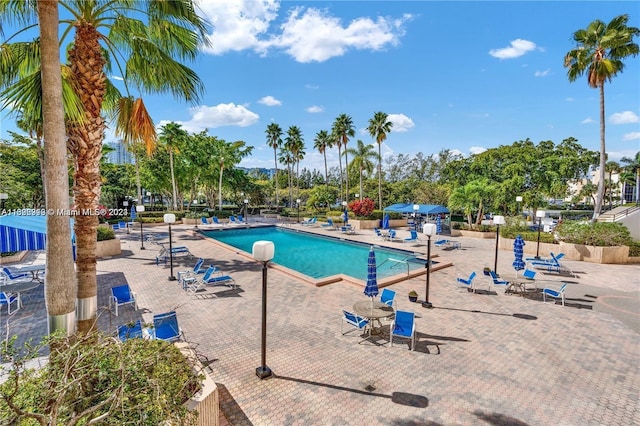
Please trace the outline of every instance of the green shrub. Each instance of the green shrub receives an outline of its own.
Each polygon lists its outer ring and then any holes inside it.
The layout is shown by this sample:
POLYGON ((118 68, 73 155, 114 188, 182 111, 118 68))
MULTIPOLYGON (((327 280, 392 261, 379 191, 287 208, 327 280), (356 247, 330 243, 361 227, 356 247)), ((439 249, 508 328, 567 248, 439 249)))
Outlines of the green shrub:
POLYGON ((104 226, 98 226, 97 231, 97 241, 99 241, 112 240, 116 238, 114 230, 110 227, 108 228, 104 226))
POLYGON ((629 256, 632 257, 640 257, 640 242, 631 242, 629 245, 629 256))
POLYGON ((104 415, 100 423, 108 425, 139 424, 194 424, 195 414, 187 409, 183 404, 201 388, 202 379, 193 369, 189 362, 173 344, 159 340, 131 339, 121 343, 113 337, 92 334, 84 337, 78 336, 67 338, 56 335, 34 347, 25 347, 29 352, 26 358, 20 357, 11 342, 2 350, 3 359, 13 359, 13 365, 3 371, 7 380, 0 387, 0 418, 11 424, 38 424, 20 412, 42 415, 46 424, 71 424, 72 417, 78 415, 77 424, 85 424, 104 415), (38 369, 25 368, 24 361, 38 354, 47 345, 52 348, 48 364, 38 369), (17 409, 12 409, 7 401, 11 402, 17 409))
POLYGON ((569 243, 596 246, 611 246, 630 245, 632 241, 629 231, 625 226, 620 223, 612 222, 594 222, 596 223, 573 221, 565 221, 556 227, 555 231, 559 240, 569 243))

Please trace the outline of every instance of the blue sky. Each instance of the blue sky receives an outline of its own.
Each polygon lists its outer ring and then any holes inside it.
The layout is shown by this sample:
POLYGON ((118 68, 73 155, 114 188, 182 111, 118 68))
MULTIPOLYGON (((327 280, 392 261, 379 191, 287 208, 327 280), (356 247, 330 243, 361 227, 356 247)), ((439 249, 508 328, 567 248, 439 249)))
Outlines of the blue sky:
MULTIPOLYGON (((199 106, 181 104, 169 96, 146 96, 147 105, 157 125, 174 120, 191 132, 209 129, 209 133, 228 141, 243 140, 255 147, 253 155, 241 164, 247 167, 273 167, 273 150, 266 145, 265 128, 274 121, 285 130, 293 124, 302 128, 307 153, 301 167, 324 169, 322 156, 313 150, 313 140, 318 130, 329 130, 335 118, 343 112, 352 116, 358 134, 348 145, 355 146, 355 140, 374 143, 365 130, 375 111, 385 111, 395 124, 382 150, 384 156, 399 154, 435 154, 446 148, 466 155, 528 138, 537 143, 543 139, 559 143, 567 137, 576 137, 582 146, 599 151, 599 90, 589 88, 584 77, 570 84, 563 63, 564 54, 574 47, 571 34, 597 18, 606 22, 619 14, 630 14, 629 25, 640 27, 640 2, 538 1, 534 2, 388 1, 336 1, 200 0, 202 11, 213 24, 212 48, 202 54, 193 66, 205 83, 206 91, 199 106)), ((634 155, 640 148, 640 56, 627 61, 624 72, 605 85, 607 145, 610 160, 634 155)), ((3 113, 0 138, 9 137, 5 130, 13 128, 13 120, 3 113)), ((328 153, 329 167, 337 165, 337 149, 328 153)))

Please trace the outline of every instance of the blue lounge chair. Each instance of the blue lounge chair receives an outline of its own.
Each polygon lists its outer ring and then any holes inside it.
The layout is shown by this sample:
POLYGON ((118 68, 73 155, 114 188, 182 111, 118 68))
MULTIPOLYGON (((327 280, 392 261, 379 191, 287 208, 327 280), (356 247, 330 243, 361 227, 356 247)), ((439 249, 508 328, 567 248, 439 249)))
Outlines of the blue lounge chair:
POLYGON ((207 218, 205 217, 201 217, 201 220, 202 224, 207 225, 211 224, 209 223, 207 218))
POLYGON ((341 232, 345 234, 355 234, 355 229, 349 224, 348 224, 340 227, 341 232))
POLYGON ((536 272, 531 270, 525 269, 523 276, 526 279, 531 280, 535 280, 536 272))
POLYGON ((382 291, 380 298, 380 302, 381 302, 393 308, 394 307, 395 299, 396 292, 392 290, 385 288, 382 291))
POLYGON ((327 223, 322 224, 321 227, 326 228, 335 229, 335 226, 332 219, 331 218, 327 218, 327 223))
POLYGON ((229 223, 232 224, 237 224, 239 223, 236 219, 235 215, 231 215, 230 217, 229 215, 229 223))
POLYGON ((556 299, 560 298, 561 300, 562 306, 565 306, 565 292, 567 285, 566 283, 562 283, 562 285, 558 288, 549 287, 545 287, 542 292, 543 296, 543 300, 546 304, 546 297, 548 296, 552 297, 556 299))
POLYGON ((490 275, 494 286, 504 286, 505 288, 505 293, 506 291, 506 290, 510 284, 510 282, 504 280, 500 280, 495 272, 496 271, 490 271, 490 275))
POLYGON ((316 224, 317 220, 317 217, 314 217, 307 220, 303 220, 301 223, 301 225, 306 226, 308 226, 316 224))
POLYGON ((115 315, 118 316, 118 307, 124 305, 133 304, 135 310, 137 310, 137 304, 134 291, 132 292, 128 284, 126 284, 110 288, 112 294, 109 300, 109 306, 115 305, 115 315))
POLYGON ((154 327, 154 334, 156 339, 172 342, 183 339, 183 334, 178 324, 177 315, 175 311, 154 315, 153 319, 154 327))
POLYGON ((212 219, 212 223, 216 225, 221 225, 218 218, 216 217, 218 216, 213 216, 212 219))
POLYGON ((441 239, 443 240, 439 240, 434 243, 434 246, 439 247, 445 246, 449 244, 450 241, 446 239, 441 239))
POLYGON ((394 319, 390 327, 390 346, 393 346, 393 340, 394 336, 408 338, 411 340, 410 350, 414 351, 415 345, 415 336, 416 332, 415 327, 415 314, 412 312, 400 311, 396 311, 394 319))
POLYGON ((369 323, 367 319, 361 317, 353 313, 343 310, 343 314, 341 326, 341 330, 342 336, 353 330, 350 330, 344 333, 344 323, 350 325, 356 329, 362 330, 366 328, 369 323))
POLYGON ((214 266, 209 266, 203 277, 201 279, 197 279, 192 283, 189 284, 187 288, 191 293, 195 293, 202 288, 208 285, 216 285, 220 284, 235 288, 237 287, 235 281, 231 276, 227 275, 222 275, 220 269, 214 266), (220 275, 214 275, 215 273, 220 275))
POLYGON ((131 324, 123 324, 118 327, 117 332, 119 339, 123 342, 129 339, 134 338, 143 338, 142 325, 140 320, 137 320, 134 324, 130 325, 131 324))
POLYGON ((408 242, 417 242, 418 240, 418 235, 416 231, 414 230, 410 230, 410 237, 404 239, 403 242, 407 243, 408 242))
POLYGON ((20 309, 21 305, 20 295, 19 293, 15 294, 4 292, 0 292, 0 305, 7 305, 8 314, 11 314, 11 304, 14 303, 16 304, 14 312, 20 309))
POLYGON ((170 253, 175 257, 183 256, 187 256, 191 257, 192 255, 188 247, 184 246, 176 246, 169 249, 163 247, 160 252, 156 257, 156 266, 162 261, 165 265, 170 257, 170 253))
POLYGON ((476 276, 476 272, 475 271, 470 274, 469 279, 459 278, 456 279, 459 284, 463 284, 464 288, 465 286, 469 292, 473 292, 475 291, 473 281, 476 276))
POLYGON ((244 220, 243 215, 238 215, 237 218, 238 223, 240 223, 244 222, 244 220))
POLYGON ((18 273, 14 274, 9 268, 3 266, 2 271, 6 276, 9 280, 19 280, 26 279, 31 277, 31 273, 18 273))
POLYGON ((388 241, 392 242, 396 240, 397 239, 396 237, 397 235, 395 230, 394 229, 390 229, 386 238, 388 241))
POLYGON ((185 287, 185 280, 194 279, 194 275, 200 274, 204 274, 207 269, 203 268, 204 260, 203 258, 199 258, 194 266, 192 270, 180 271, 177 273, 178 277, 178 281, 183 285, 183 290, 185 287))
POLYGON ((383 240, 385 239, 385 235, 383 233, 378 227, 374 228, 374 232, 379 239, 383 240))

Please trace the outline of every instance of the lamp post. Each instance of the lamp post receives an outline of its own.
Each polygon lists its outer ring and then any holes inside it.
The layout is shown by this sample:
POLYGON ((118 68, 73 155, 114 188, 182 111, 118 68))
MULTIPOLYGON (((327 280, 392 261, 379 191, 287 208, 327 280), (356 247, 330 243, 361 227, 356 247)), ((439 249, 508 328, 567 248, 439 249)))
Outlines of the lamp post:
POLYGON ((535 259, 540 259, 539 254, 540 238, 541 228, 541 224, 542 218, 546 217, 546 212, 543 210, 537 210, 536 212, 536 216, 538 219, 538 225, 537 246, 535 259))
POLYGON ((262 273, 262 321, 261 344, 261 365, 256 368, 256 375, 261 379, 265 379, 272 376, 272 371, 266 364, 266 342, 267 298, 267 263, 274 257, 275 249, 274 243, 270 241, 256 241, 252 247, 252 256, 257 260, 263 262, 262 273))
POLYGON ((169 225, 169 246, 170 268, 170 275, 167 280, 174 281, 177 279, 173 274, 173 263, 172 240, 172 232, 171 223, 175 223, 176 219, 175 214, 164 214, 163 221, 169 225))
POLYGON ((521 196, 516 196, 516 201, 518 204, 518 215, 520 216, 522 212, 521 209, 521 204, 523 200, 523 197, 521 196))
POLYGON ((4 209, 4 204, 6 199, 7 200, 8 198, 8 194, 6 193, 0 193, 0 208, 3 209, 4 209))
POLYGON ((248 198, 246 198, 244 199, 245 213, 245 222, 248 226, 248 205, 249 201, 248 198))
POLYGON ((296 199, 297 211, 297 223, 300 223, 300 204, 301 200, 300 199, 296 199))
POLYGON ((145 209, 144 205, 136 205, 136 210, 140 223, 140 231, 141 245, 140 250, 145 250, 144 244, 143 229, 143 222, 141 217, 140 214, 141 213, 145 211, 145 209))
POLYGON ((431 236, 436 233, 436 225, 431 223, 425 223, 423 226, 423 234, 427 235, 428 239, 427 252, 427 261, 425 266, 427 271, 426 272, 426 283, 425 300, 422 304, 422 307, 427 308, 432 308, 433 306, 429 301, 429 292, 430 278, 431 260, 430 256, 431 248, 431 236))
POLYGON ((494 271, 497 275, 498 250, 499 238, 499 229, 500 225, 504 225, 505 224, 505 220, 504 216, 503 216, 498 215, 493 217, 493 223, 497 226, 496 233, 495 259, 494 264, 494 271))
POLYGON ((355 194, 355 198, 359 200, 360 202, 361 200, 360 195, 361 194, 357 193, 355 194))
MULTIPOLYGON (((129 205, 128 201, 124 200, 122 204, 126 211, 127 209, 128 211, 128 205, 129 205)), ((130 232, 129 225, 129 221, 126 222, 126 226, 127 234, 131 233, 130 232)))
POLYGON ((419 226, 418 219, 418 211, 420 207, 418 204, 414 204, 413 206, 414 224, 415 229, 417 232, 419 228, 417 227, 419 226))

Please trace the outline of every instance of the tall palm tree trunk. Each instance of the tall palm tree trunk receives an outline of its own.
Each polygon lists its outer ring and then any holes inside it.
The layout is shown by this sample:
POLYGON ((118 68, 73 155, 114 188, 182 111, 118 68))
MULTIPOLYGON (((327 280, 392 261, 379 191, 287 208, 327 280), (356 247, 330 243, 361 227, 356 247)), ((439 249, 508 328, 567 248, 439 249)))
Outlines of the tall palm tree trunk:
POLYGON ((224 165, 221 165, 220 169, 219 180, 218 190, 219 206, 219 210, 221 213, 222 209, 222 181, 223 175, 224 165))
POLYGON ((350 201, 349 198, 349 177, 348 162, 347 145, 345 142, 345 194, 345 199, 348 203, 350 201))
POLYGON ((279 211, 279 207, 280 207, 279 203, 278 184, 278 176, 277 155, 277 151, 275 147, 274 148, 274 154, 275 174, 275 186, 276 206, 276 210, 279 211))
POLYGON ((100 164, 102 141, 105 125, 101 115, 101 107, 106 88, 103 70, 104 63, 99 42, 99 34, 95 27, 82 24, 76 28, 76 36, 74 46, 69 53, 71 69, 78 83, 78 95, 85 108, 87 117, 85 123, 71 125, 68 132, 70 149, 75 158, 74 184, 73 188, 75 205, 83 214, 77 216, 74 221, 77 246, 76 270, 78 283, 77 308, 78 331, 82 333, 91 331, 95 326, 97 310, 97 295, 96 258, 98 215, 85 212, 93 212, 97 210, 101 189, 100 164))
POLYGON ((326 151, 327 150, 323 151, 324 160, 325 172, 325 186, 328 187, 328 169, 327 162, 326 151))
POLYGON ((300 162, 298 159, 296 162, 296 199, 299 199, 300 195, 300 187, 299 170, 299 166, 300 162))
POLYGON ((604 198, 606 157, 605 134, 605 121, 604 88, 604 81, 600 85, 600 150, 599 173, 599 180, 597 190, 597 194, 592 221, 593 222, 597 219, 600 214, 604 198))
POLYGON ((341 145, 339 141, 337 145, 339 153, 339 163, 340 183, 339 185, 340 189, 340 196, 342 199, 343 193, 343 179, 344 179, 342 166, 341 153, 341 145))
POLYGON ((359 200, 362 200, 363 192, 363 181, 362 183, 363 177, 363 168, 364 167, 360 166, 359 181, 359 200))
POLYGON ((137 154, 134 154, 135 162, 136 179, 137 193, 138 205, 144 205, 143 201, 141 187, 140 172, 139 163, 139 159, 137 154))
POLYGON ((174 211, 177 210, 177 190, 175 178, 174 168, 173 153, 172 149, 169 153, 170 167, 171 175, 172 187, 173 209, 174 211))
MULTIPOLYGON (((62 87, 60 68, 58 33, 59 18, 57 1, 38 1, 37 6, 38 10, 41 46, 41 56, 43 128, 44 136, 47 142, 44 147, 46 161, 42 164, 44 183, 46 209, 69 210, 69 192, 62 87)), ((73 261, 71 243, 71 229, 69 217, 62 215, 48 215, 46 219, 48 232, 46 251, 46 261, 45 301, 48 319, 48 331, 52 333, 60 330, 69 335, 74 334, 76 329, 76 282, 73 272, 73 261)))
POLYGON ((382 202, 382 193, 381 189, 382 183, 381 174, 382 170, 381 159, 381 145, 382 144, 378 143, 378 155, 379 153, 378 160, 378 171, 379 195, 379 204, 378 208, 381 210, 383 209, 382 202))
POLYGON ((288 170, 289 177, 288 175, 289 187, 289 199, 290 199, 289 203, 289 207, 292 208, 293 206, 293 167, 291 163, 287 164, 288 170))

